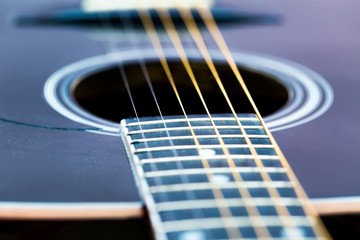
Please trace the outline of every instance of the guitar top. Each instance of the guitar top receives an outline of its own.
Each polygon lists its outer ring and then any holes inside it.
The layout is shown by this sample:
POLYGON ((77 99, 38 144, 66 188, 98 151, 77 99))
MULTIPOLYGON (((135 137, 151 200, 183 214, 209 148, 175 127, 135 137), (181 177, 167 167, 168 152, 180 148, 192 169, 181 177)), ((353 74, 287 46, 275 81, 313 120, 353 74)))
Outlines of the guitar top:
MULTIPOLYGON (((142 20, 131 14, 110 13, 103 9, 97 15, 80 9, 79 2, 74 1, 51 6, 46 1, 36 0, 26 3, 15 0, 0 4, 0 218, 32 218, 21 214, 23 210, 38 207, 39 218, 66 218, 79 217, 70 209, 82 205, 113 209, 110 217, 140 216, 142 203, 128 158, 132 143, 127 144, 127 152, 120 135, 120 120, 138 117, 158 117, 157 107, 152 100, 154 93, 159 92, 158 103, 165 116, 176 116, 183 113, 169 84, 165 86, 160 77, 168 75, 150 38, 139 24, 142 20), (147 83, 146 74, 141 75, 145 65, 153 82, 154 92, 144 90, 147 83), (45 205, 58 207, 64 212, 42 212, 45 205), (131 99, 127 86, 118 79, 129 79, 129 87, 135 89, 131 99), (134 111, 132 103, 139 107, 134 111)), ((339 2, 335 0, 306 2, 300 1, 240 1, 218 0, 212 9, 223 35, 265 121, 306 193, 320 213, 360 213, 360 167, 358 146, 360 142, 360 110, 356 105, 360 100, 358 92, 360 71, 360 30, 358 26, 360 2, 355 1, 339 2)), ((202 60, 199 48, 191 39, 191 34, 186 33, 186 24, 179 23, 180 34, 183 38, 186 53, 208 101, 211 111, 217 114, 231 114, 214 85, 205 84, 211 71, 202 60)), ((251 113, 251 104, 240 104, 246 94, 235 84, 236 78, 229 73, 231 69, 211 35, 201 22, 200 30, 205 32, 204 37, 221 78, 228 80, 224 84, 238 112, 251 113)), ((160 19, 152 26, 157 29, 164 48, 163 53, 176 82, 188 77, 173 41, 159 25, 160 19)), ((187 85, 179 84, 184 103, 192 117, 205 115, 200 100, 195 100, 196 92, 187 85)), ((99 217, 95 214, 81 217, 99 217)), ((205 151, 205 155, 214 153, 205 151)))

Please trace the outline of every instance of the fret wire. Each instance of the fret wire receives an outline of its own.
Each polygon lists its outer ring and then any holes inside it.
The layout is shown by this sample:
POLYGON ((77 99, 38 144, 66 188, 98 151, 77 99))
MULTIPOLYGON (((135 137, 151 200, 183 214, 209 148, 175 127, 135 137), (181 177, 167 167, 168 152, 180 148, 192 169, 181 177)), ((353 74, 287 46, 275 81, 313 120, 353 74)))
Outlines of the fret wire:
MULTIPOLYGON (((157 36, 153 22, 147 11, 145 15, 139 14, 141 20, 143 24, 160 59, 161 64, 165 71, 167 77, 172 87, 180 105, 183 112, 188 125, 190 128, 191 133, 194 138, 195 143, 198 147, 200 145, 196 137, 195 131, 192 128, 192 126, 188 118, 176 86, 173 78, 167 61, 163 51, 161 45, 158 35, 157 36)), ((226 223, 223 216, 231 216, 231 213, 229 209, 224 207, 219 209, 221 213, 221 220, 224 221, 224 225, 226 223)), ((218 201, 218 199, 223 199, 222 193, 218 190, 216 185, 214 185, 213 192, 215 197, 215 201, 218 201)), ((231 230, 226 230, 231 238, 236 238, 237 236, 241 236, 241 233, 237 230, 229 229, 231 230)), ((209 165, 206 159, 202 157, 202 163, 205 169, 209 169, 209 165)), ((208 172, 207 175, 210 180, 212 173, 208 172)))
POLYGON ((158 177, 162 176, 181 175, 201 174, 205 174, 209 172, 214 173, 231 173, 235 172, 240 174, 241 173, 259 173, 263 172, 280 173, 285 173, 287 172, 283 169, 275 168, 268 167, 268 168, 264 167, 260 169, 259 168, 249 167, 248 168, 244 167, 232 167, 231 169, 227 168, 220 168, 198 169, 194 169, 176 170, 172 170, 158 171, 148 172, 143 175, 146 177, 158 177))
MULTIPOLYGON (((205 208, 210 208, 218 206, 213 200, 198 200, 194 201, 194 200, 190 201, 186 200, 187 201, 181 201, 161 202, 156 204, 156 207, 159 212, 164 211, 179 210, 183 210, 202 207, 205 208)), ((251 200, 245 200, 237 198, 227 198, 221 202, 220 201, 220 205, 227 205, 230 207, 241 207, 246 205, 261 206, 272 206, 275 204, 268 198, 255 198, 251 200)), ((279 205, 283 204, 285 206, 302 206, 303 202, 302 199, 294 198, 283 198, 282 197, 283 201, 275 202, 279 205)))
MULTIPOLYGON (((220 228, 224 227, 218 219, 219 218, 208 218, 206 219, 201 219, 200 221, 188 220, 183 220, 171 221, 163 222, 166 233, 173 232, 185 231, 203 229, 209 229, 220 228)), ((248 217, 232 217, 237 221, 233 221, 228 227, 236 228, 243 227, 272 227, 283 226, 281 219, 276 216, 257 216, 253 218, 253 222, 250 221, 248 217)), ((291 216, 282 216, 283 221, 293 221, 295 224, 294 228, 307 227, 312 225, 314 221, 313 219, 310 220, 305 217, 291 216)))
MULTIPOLYGON (((160 132, 165 130, 161 128, 156 128, 158 129, 153 129, 137 130, 129 131, 128 135, 129 134, 132 135, 136 134, 145 133, 160 132)), ((214 129, 213 126, 193 126, 192 128, 195 130, 212 130, 214 129)), ((169 130, 167 131, 172 131, 189 130, 189 127, 172 127, 167 129, 169 130)), ((222 130, 225 129, 238 129, 238 126, 217 126, 217 128, 222 130)), ((261 129, 264 127, 260 126, 244 126, 245 129, 261 129)))
MULTIPOLYGON (((129 123, 128 126, 132 126, 147 125, 157 124, 162 122, 164 121, 162 120, 149 120, 147 121, 142 122, 138 123, 134 122, 135 123, 129 123)), ((168 119, 164 120, 165 123, 172 123, 183 122, 187 122, 186 119, 181 119, 177 118, 175 119, 168 119)), ((233 117, 214 117, 212 118, 216 121, 224 121, 233 120, 233 117)), ((243 117, 239 117, 237 118, 241 121, 258 121, 258 119, 256 118, 249 118, 243 117)), ((190 118, 189 116, 189 122, 193 122, 202 121, 205 119, 201 118, 190 118)))
MULTIPOLYGON (((298 182, 298 181, 295 175, 278 145, 266 125, 246 85, 231 53, 210 11, 201 8, 197 8, 197 9, 207 28, 218 46, 221 50, 229 65, 236 77, 239 83, 244 91, 263 127, 270 140, 274 146, 278 156, 280 157, 280 160, 285 168, 287 169, 289 174, 294 180, 298 182)), ((304 205, 304 211, 306 211, 310 217, 316 220, 316 225, 319 227, 314 227, 314 229, 317 233, 318 237, 323 235, 327 238, 331 238, 326 229, 320 220, 318 215, 316 211, 309 201, 304 205)), ((299 196, 307 198, 307 196, 303 188, 298 184, 299 186, 296 191, 299 196)))
MULTIPOLYGON (((141 160, 142 165, 143 164, 150 163, 158 163, 169 162, 182 161, 186 161, 201 160, 201 156, 183 156, 185 157, 171 158, 168 157, 160 158, 145 159, 141 160)), ((251 155, 231 155, 231 156, 234 160, 238 159, 242 160, 253 159, 252 157, 251 159, 251 155)), ((266 155, 259 155, 259 157, 263 160, 279 160, 279 158, 278 156, 266 155)), ((209 156, 208 155, 207 160, 221 160, 225 158, 227 158, 223 156, 209 156)))
MULTIPOLYGON (((152 152, 156 151, 160 151, 173 150, 171 149, 178 150, 197 149, 198 149, 198 147, 190 145, 182 145, 180 146, 168 146, 158 147, 140 148, 135 150, 135 153, 152 152)), ((242 144, 234 145, 236 144, 228 144, 225 146, 229 149, 235 148, 236 149, 247 149, 248 147, 248 145, 242 144)), ((218 145, 201 145, 201 150, 206 149, 216 149, 221 148, 224 146, 218 145)), ((254 148, 268 148, 273 149, 273 146, 271 145, 265 145, 267 144, 262 145, 258 144, 253 144, 254 148)))
MULTIPOLYGON (((193 137, 191 136, 177 136, 175 137, 164 137, 152 138, 140 139, 132 140, 131 144, 147 142, 159 141, 164 140, 164 141, 169 140, 176 140, 193 139, 193 137)), ((223 139, 242 138, 244 137, 244 135, 238 134, 232 134, 234 135, 228 134, 223 134, 222 137, 223 139)), ((198 140, 199 139, 202 139, 217 138, 216 136, 210 135, 197 135, 198 140)), ((265 135, 249 135, 248 134, 249 138, 253 138, 257 139, 258 138, 265 139, 269 138, 265 135)))
MULTIPOLYGON (((290 182, 274 182, 270 183, 266 182, 251 182, 247 181, 239 183, 235 182, 228 182, 221 185, 221 189, 227 189, 246 188, 250 188, 248 189, 255 188, 292 188, 296 185, 290 182)), ((196 190, 210 189, 211 185, 208 183, 193 183, 189 184, 177 184, 165 185, 150 187, 150 191, 153 193, 166 192, 183 191, 196 190)))

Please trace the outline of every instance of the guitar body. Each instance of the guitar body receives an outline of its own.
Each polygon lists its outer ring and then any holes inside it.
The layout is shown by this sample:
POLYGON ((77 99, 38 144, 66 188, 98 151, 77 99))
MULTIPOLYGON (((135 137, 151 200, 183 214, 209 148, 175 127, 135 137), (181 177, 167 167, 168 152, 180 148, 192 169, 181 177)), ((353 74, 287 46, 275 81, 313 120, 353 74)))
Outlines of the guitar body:
MULTIPOLYGON (((111 134, 101 134, 102 130, 93 125, 72 119, 61 114, 48 101, 49 97, 44 94, 44 87, 53 73, 79 62, 86 65, 95 57, 106 54, 106 41, 97 39, 97 34, 86 28, 57 26, 25 27, 16 27, 13 21, 19 14, 52 9, 45 1, 38 0, 27 3, 15 0, 0 3, 0 186, 0 217, 5 220, 37 220, 41 222, 46 219, 115 219, 137 219, 125 223, 125 228, 139 224, 146 229, 143 219, 145 215, 121 137, 111 134)), ((252 1, 224 1, 217 2, 219 6, 232 7, 244 12, 260 11, 279 14, 280 20, 276 24, 247 26, 227 25, 222 30, 225 38, 232 51, 240 56, 248 54, 268 59, 283 59, 280 63, 295 62, 292 66, 302 65, 315 72, 325 80, 324 95, 329 94, 318 103, 323 106, 321 113, 313 115, 313 119, 302 122, 298 120, 294 127, 289 124, 283 128, 279 125, 273 127, 273 134, 308 196, 314 203, 319 212, 325 216, 353 214, 360 213, 360 154, 359 150, 360 136, 360 110, 356 105, 360 101, 358 76, 360 76, 360 34, 358 24, 360 17, 357 10, 360 6, 357 1, 340 2, 335 0, 303 2, 271 1, 261 2, 261 9, 252 1)), ((124 42, 115 50, 120 58, 129 55, 130 43, 124 42)), ((122 111, 121 106, 113 111, 122 111)), ((8 226, 3 221, 3 230, 8 226)), ((116 220, 116 224, 126 220, 116 220)))

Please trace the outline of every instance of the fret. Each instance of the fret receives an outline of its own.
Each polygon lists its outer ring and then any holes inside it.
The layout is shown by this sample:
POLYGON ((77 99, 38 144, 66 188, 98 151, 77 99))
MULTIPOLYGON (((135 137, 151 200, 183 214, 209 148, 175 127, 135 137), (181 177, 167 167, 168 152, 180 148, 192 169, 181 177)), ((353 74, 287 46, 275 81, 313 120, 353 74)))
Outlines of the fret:
POLYGON ((297 196, 297 195, 294 190, 295 189, 283 188, 279 188, 278 191, 280 197, 291 197, 296 198, 297 196))
MULTIPOLYGON (((165 146, 161 147, 141 148, 134 148, 137 149, 133 152, 136 154, 146 152, 163 151, 176 150, 180 150, 193 149, 198 150, 198 148, 205 149, 221 149, 225 148, 230 149, 248 149, 248 145, 242 144, 236 144, 238 145, 232 144, 229 144, 225 145, 206 145, 196 146, 192 145, 176 146, 165 146)), ((273 145, 255 145, 255 144, 252 146, 256 149, 257 148, 269 148, 273 149, 273 145)))
POLYGON ((260 172, 277 173, 284 173, 285 171, 284 169, 274 168, 254 168, 238 167, 237 168, 225 169, 227 168, 222 168, 200 169, 178 169, 174 170, 156 171, 148 172, 143 175, 146 177, 160 177, 164 176, 181 175, 187 175, 203 173, 204 174, 209 172, 214 174, 217 173, 234 173, 232 172, 241 173, 256 173, 260 172))
MULTIPOLYGON (((162 193, 151 193, 153 197, 156 204, 162 202, 170 202, 183 201, 189 199, 187 194, 191 193, 193 197, 193 198, 197 199, 204 200, 214 199, 214 195, 212 189, 207 189, 209 190, 198 190, 188 191, 174 192, 168 193, 170 192, 162 193), (167 198, 165 200, 164 196, 165 197, 167 198)), ((231 198, 235 198, 232 196, 227 195, 227 197, 231 198)), ((235 197, 240 197, 237 193, 238 196, 235 197)))
MULTIPOLYGON (((219 188, 224 189, 229 189, 246 188, 250 188, 248 189, 255 188, 291 188, 295 186, 294 183, 290 182, 271 182, 273 183, 265 182, 244 182, 240 183, 234 182, 227 182, 220 185, 219 184, 219 188)), ((189 184, 180 184, 166 185, 162 185, 150 188, 150 191, 153 193, 165 192, 184 191, 211 189, 213 186, 209 183, 193 183, 189 184)))
MULTIPOLYGON (((177 161, 169 162, 161 162, 147 163, 141 162, 141 164, 145 172, 149 172, 155 166, 156 169, 162 171, 167 170, 171 170, 178 169, 180 165, 182 169, 199 169, 203 168, 203 164, 201 160, 190 160, 188 161, 183 161, 175 162, 177 161)), ((225 158, 221 160, 208 160, 208 163, 211 168, 228 168, 229 166, 228 162, 225 158)), ((251 159, 240 159, 242 160, 234 161, 234 162, 237 167, 256 167, 255 161, 251 159)))
MULTIPOLYGON (((189 137, 181 139, 171 138, 171 137, 164 140, 150 141, 144 141, 136 140, 131 142, 134 146, 137 149, 142 148, 146 148, 172 146, 180 146, 195 145, 195 141, 194 137, 190 136, 189 137)), ((220 136, 225 145, 234 145, 236 144, 241 145, 245 145, 246 143, 245 139, 243 138, 233 138, 235 137, 228 138, 224 138, 224 136, 220 136)), ((197 136, 196 139, 199 143, 201 145, 208 145, 212 146, 220 144, 219 137, 205 138, 200 138, 200 140, 197 136)), ((271 145, 270 141, 266 138, 253 138, 249 140, 251 140, 252 144, 257 145, 271 145)))
MULTIPOLYGON (((158 151, 150 152, 137 152, 136 155, 140 160, 143 160, 149 158, 149 153, 151 153, 151 158, 162 158, 176 155, 177 156, 181 157, 188 156, 197 156, 202 155, 206 158, 210 155, 219 155, 224 156, 224 154, 223 149, 203 149, 199 151, 196 149, 184 149, 172 150, 167 150, 158 151)), ((251 158, 251 153, 249 149, 247 148, 231 148, 227 149, 230 155, 247 155, 251 158)), ((256 151, 259 155, 271 155, 276 156, 276 153, 274 149, 268 148, 257 148, 256 151)))
MULTIPOLYGON (((159 212, 160 217, 163 222, 171 222, 176 221, 189 220, 194 219, 193 211, 191 210, 185 209, 187 210, 179 210, 163 211, 159 212)), ((196 211, 201 211, 202 215, 196 218, 200 220, 211 218, 218 218, 218 220, 221 216, 221 214, 218 208, 206 208, 200 207, 196 209, 198 210, 196 211)), ((243 207, 242 210, 242 215, 240 216, 246 216, 246 209, 245 211, 243 207)))
MULTIPOLYGON (((202 189, 196 190, 198 189, 178 191, 156 192, 150 192, 154 199, 155 203, 166 202, 171 202, 184 201, 188 199, 190 193, 194 199, 205 200, 214 199, 213 189, 217 189, 215 187, 211 189, 202 189)), ((238 188, 217 188, 221 192, 223 200, 229 199, 240 198, 244 197, 240 193, 238 188)), ((248 190, 249 194, 252 199, 261 198, 270 198, 269 194, 268 189, 260 188, 250 188, 248 190)), ((285 198, 296 198, 296 196, 292 190, 288 188, 279 188, 280 193, 280 197, 285 198)))
MULTIPOLYGON (((128 133, 128 135, 140 134, 147 133, 160 132, 164 132, 179 131, 190 130, 189 126, 185 127, 181 127, 163 128, 152 128, 148 129, 130 130, 128 133)), ((222 130, 239 130, 239 126, 237 125, 233 125, 235 126, 216 126, 217 129, 222 130)), ((195 130, 212 130, 215 128, 212 126, 193 126, 191 129, 195 130)), ((256 129, 254 130, 262 129, 262 126, 242 126, 246 129, 256 129)))
MULTIPOLYGON (((190 158, 183 161, 171 161, 166 158, 162 161, 150 160, 152 161, 142 160, 140 163, 145 172, 153 171, 154 168, 161 171, 178 169, 180 165, 182 169, 196 169, 203 168, 203 161, 200 159, 195 159, 190 158)), ((229 168, 228 158, 222 158, 220 159, 207 159, 208 165, 212 168, 229 168)), ((233 164, 237 167, 256 167, 255 160, 250 158, 242 158, 236 159, 232 158, 233 164)), ((282 165, 280 161, 263 159, 261 160, 265 167, 282 168, 282 165)), ((281 176, 276 176, 279 177, 281 176)))
MULTIPOLYGON (((207 230, 207 231, 209 235, 203 234, 205 235, 201 235, 202 231, 196 231, 180 232, 172 233, 168 234, 168 239, 173 240, 184 240, 188 239, 205 240, 229 240, 229 238, 220 236, 219 235, 207 230), (212 239, 211 236, 215 236, 212 239)), ((230 240, 288 240, 292 238, 286 237, 270 237, 266 238, 258 237, 244 237, 240 238, 233 238, 230 240)), ((301 240, 329 240, 329 238, 323 237, 302 237, 297 239, 301 240)))
MULTIPOLYGON (((198 206, 197 208, 176 210, 172 209, 167 211, 159 211, 160 220, 164 222, 174 221, 189 220, 194 219, 194 211, 201 212, 201 215, 196 216, 196 219, 216 218, 221 219, 221 214, 218 206, 209 208, 202 206, 198 206)), ((281 218, 284 216, 279 216, 274 205, 268 206, 256 206, 259 212, 259 217, 277 217, 281 218)), ((227 206, 231 213, 231 216, 236 217, 249 217, 248 210, 247 212, 247 207, 243 205, 244 206, 227 206)), ((304 212, 298 211, 288 217, 301 217, 305 218, 307 217, 304 212)), ((293 209, 301 207, 290 207, 293 209)), ((283 218, 282 221, 286 221, 283 218)))
MULTIPOLYGON (((191 149, 195 149, 202 148, 200 149, 225 148, 231 149, 234 148, 246 148, 250 147, 246 144, 227 144, 221 145, 218 143, 214 143, 213 145, 211 144, 202 145, 198 146, 192 145, 184 145, 164 146, 158 147, 138 148, 134 148, 138 151, 134 153, 142 152, 153 151, 170 150, 174 150, 191 149)), ((269 144, 253 144, 252 146, 255 148, 269 148, 273 149, 273 146, 269 144)))
MULTIPOLYGON (((218 182, 217 178, 218 179, 226 179, 226 181, 231 182, 235 181, 233 174, 234 173, 228 172, 230 173, 212 174, 212 179, 209 179, 207 174, 206 173, 202 173, 186 175, 169 175, 158 177, 160 176, 146 176, 146 179, 150 187, 151 186, 160 185, 164 185, 179 184, 184 183, 183 178, 184 177, 185 177, 192 183, 199 183, 213 181, 218 182), (156 180, 160 180, 161 184, 157 183, 156 184, 156 180)), ((255 173, 240 173, 242 177, 244 182, 249 181, 263 181, 259 172, 255 173)), ((282 174, 284 178, 280 181, 288 181, 288 178, 287 178, 285 173, 277 173, 278 175, 282 174)))
MULTIPOLYGON (((182 157, 176 156, 172 157, 156 158, 150 158, 141 160, 141 163, 151 163, 170 162, 176 162, 201 160, 202 156, 184 156, 182 157)), ((225 160, 228 158, 227 157, 232 159, 235 161, 240 160, 255 159, 250 156, 246 155, 230 155, 228 156, 209 156, 205 158, 208 160, 225 160)), ((259 158, 264 161, 266 160, 273 161, 277 161, 279 160, 278 156, 259 155, 259 158)))
POLYGON ((228 199, 217 202, 210 200, 199 200, 197 199, 181 201, 165 202, 157 203, 156 208, 159 212, 164 211, 186 210, 197 209, 201 206, 202 208, 230 207, 257 206, 263 207, 264 206, 272 206, 276 205, 281 206, 286 206, 289 208, 294 209, 297 207, 301 207, 303 203, 301 199, 293 198, 271 198, 273 199, 265 198, 243 199, 234 198, 232 199, 230 198, 226 198, 228 199))
MULTIPOLYGON (((153 138, 173 137, 184 136, 192 136, 190 129, 186 130, 172 131, 168 131, 162 130, 164 131, 148 132, 140 132, 136 134, 133 133, 129 134, 127 133, 131 138, 133 140, 153 138)), ((212 136, 216 135, 216 133, 214 129, 194 129, 194 132, 196 136, 205 136, 207 135, 212 136)), ((233 128, 235 129, 219 129, 219 133, 222 135, 238 135, 242 134, 241 129, 237 129, 233 128)), ((266 136, 265 130, 261 129, 245 129, 245 132, 250 135, 259 136, 266 136)))
MULTIPOLYGON (((289 240, 289 238, 287 237, 280 237, 262 238, 249 238, 245 237, 247 238, 234 238, 231 240, 289 240)), ((304 240, 329 240, 328 238, 324 237, 302 237, 299 239, 304 240)), ((218 238, 215 240, 228 240, 228 238, 218 238)), ((203 240, 207 240, 209 239, 205 239, 197 238, 203 240)), ((173 238, 176 239, 180 239, 178 238, 173 238)))
MULTIPOLYGON (((223 121, 215 121, 211 122, 210 120, 206 120, 195 122, 190 122, 190 124, 187 122, 177 122, 159 123, 155 124, 139 125, 131 125, 133 126, 128 125, 129 132, 133 131, 138 130, 161 129, 183 128, 185 128, 194 127, 192 128, 203 127, 209 127, 213 128, 214 125, 218 127, 233 127, 237 128, 239 127, 238 122, 237 122, 233 119, 229 120, 223 121)), ((262 125, 257 121, 247 121, 243 120, 242 122, 241 120, 241 125, 247 127, 255 126, 259 127, 262 125)))
MULTIPOLYGON (((177 176, 173 176, 153 177, 147 177, 146 179, 150 187, 151 186, 159 186, 163 185, 180 184, 184 183, 182 176, 176 175, 177 176), (155 181, 156 179, 160 180, 161 184, 156 183, 155 181)), ((190 183, 198 183, 209 182, 208 176, 205 174, 195 174, 191 175, 187 175, 186 177, 190 183)), ((233 176, 231 173, 224 173, 226 174, 221 174, 222 177, 225 177, 230 180, 227 181, 234 181, 233 176)))
MULTIPOLYGON (((177 136, 175 137, 164 137, 152 138, 148 138, 132 140, 130 143, 133 144, 143 143, 150 142, 154 142, 171 141, 188 140, 192 140, 195 138, 192 136, 177 136)), ((244 135, 240 134, 239 135, 233 134, 231 135, 221 135, 221 138, 225 140, 228 139, 240 139, 244 138, 244 135)), ((214 135, 196 135, 197 140, 208 139, 214 139, 218 141, 218 136, 214 135)), ((248 138, 253 139, 263 139, 268 140, 268 137, 265 135, 247 135, 248 138)))
MULTIPOLYGON (((151 118, 154 120, 149 120, 145 119, 144 121, 138 121, 138 119, 128 119, 127 126, 137 126, 142 125, 140 126, 158 124, 179 123, 187 123, 187 121, 182 115, 182 118, 174 117, 175 118, 169 117, 165 118, 167 119, 151 118)), ((236 122, 234 117, 232 116, 230 117, 213 117, 212 119, 215 123, 221 121, 229 121, 236 122)), ((251 121, 259 123, 257 118, 252 116, 253 115, 249 115, 249 117, 237 117, 236 119, 241 121, 242 122, 246 121, 247 122, 251 121)), ((208 118, 200 117, 190 117, 188 118, 191 123, 209 121, 209 119, 208 118)))
MULTIPOLYGON (((252 221, 247 217, 231 217, 233 218, 225 217, 221 218, 221 221, 219 218, 215 218, 201 219, 201 221, 188 220, 174 221, 164 221, 164 228, 166 232, 174 232, 194 230, 203 229, 215 229, 227 227, 234 227, 238 228, 243 227, 260 227, 262 226, 280 230, 278 234, 280 235, 283 227, 283 222, 278 217, 270 216, 263 216, 259 217, 252 217, 252 221), (226 222, 226 227, 224 223, 224 222, 226 222)), ((314 223, 313 220, 306 217, 299 217, 291 216, 293 217, 282 216, 282 220, 287 222, 292 221, 296 222, 297 228, 302 228, 311 226, 314 223)), ((274 230, 274 235, 276 234, 274 230)))
MULTIPOLYGON (((257 237, 254 231, 253 227, 247 227, 243 226, 238 228, 235 223, 233 228, 237 228, 241 231, 242 238, 237 238, 243 240, 257 240, 261 239, 274 240, 294 240, 306 240, 313 239, 317 240, 324 239, 329 239, 325 237, 316 237, 314 232, 310 226, 302 226, 289 228, 285 228, 278 226, 270 227, 266 228, 270 231, 271 236, 267 238, 261 238, 257 237)), ((194 226, 189 230, 167 232, 168 239, 173 240, 185 240, 189 239, 204 240, 220 240, 222 239, 227 240, 229 239, 225 228, 209 228, 213 226, 205 227, 201 229, 194 229, 194 226)), ((217 223, 213 223, 214 226, 217 223)))
MULTIPOLYGON (((180 240, 187 239, 206 240, 213 240, 211 239, 218 240, 226 240, 230 239, 225 237, 223 238, 205 238, 205 234, 203 238, 203 236, 198 236, 197 233, 199 231, 192 231, 188 232, 184 232, 176 233, 169 234, 169 239, 173 239, 180 240), (186 236, 189 234, 190 238, 186 236), (195 236, 195 238, 192 237, 195 236), (184 239, 183 237, 184 234, 184 239)), ((251 237, 244 237, 242 238, 233 238, 230 240, 289 240, 289 238, 287 237, 273 237, 269 238, 255 237, 257 238, 251 237)), ((304 240, 329 240, 329 238, 323 237, 302 237, 299 239, 304 240)))

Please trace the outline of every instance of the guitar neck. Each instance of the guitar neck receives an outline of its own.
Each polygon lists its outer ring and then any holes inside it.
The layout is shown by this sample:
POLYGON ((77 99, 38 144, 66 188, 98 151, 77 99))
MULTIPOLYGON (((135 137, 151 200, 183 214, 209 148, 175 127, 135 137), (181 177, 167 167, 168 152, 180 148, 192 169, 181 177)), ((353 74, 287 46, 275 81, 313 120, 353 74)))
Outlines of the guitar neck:
POLYGON ((206 116, 124 119, 121 124, 122 135, 140 192, 149 212, 156 239, 202 240, 209 239, 326 239, 327 235, 322 230, 321 224, 313 212, 308 209, 307 198, 300 194, 298 183, 282 163, 258 118, 251 114, 241 114, 236 118, 228 115, 215 115, 210 119, 206 116))

